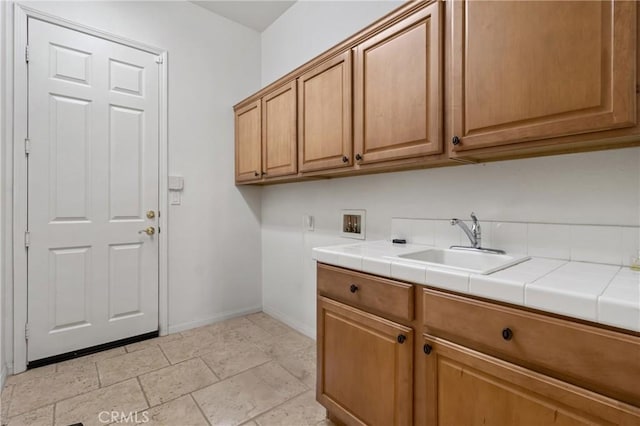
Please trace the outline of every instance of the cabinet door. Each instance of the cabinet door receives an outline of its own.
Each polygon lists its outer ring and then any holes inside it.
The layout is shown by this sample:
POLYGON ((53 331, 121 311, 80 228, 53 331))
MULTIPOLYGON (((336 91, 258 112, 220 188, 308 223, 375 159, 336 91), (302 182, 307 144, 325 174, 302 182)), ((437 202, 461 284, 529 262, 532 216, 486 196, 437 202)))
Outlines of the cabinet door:
POLYGON ((636 124, 636 3, 623 1, 555 1, 551 2, 537 1, 459 1, 452 5, 453 32, 452 47, 453 133, 461 142, 452 148, 457 152, 555 137, 632 126, 636 124))
POLYGON ((355 151, 361 164, 442 153, 441 126, 442 93, 441 88, 441 39, 440 14, 441 2, 436 2, 356 46, 354 94, 354 129, 355 151))
POLYGON ((261 180, 261 104, 259 99, 235 111, 235 165, 236 181, 240 182, 257 180, 261 180))
POLYGON ((263 171, 266 178, 292 174, 297 172, 296 106, 296 85, 294 81, 264 96, 262 102, 263 166, 263 171))
POLYGON ((317 398, 333 415, 346 424, 355 425, 411 425, 412 418, 413 333, 411 329, 395 323, 323 297, 319 297, 317 310, 318 320, 318 334, 317 338, 318 356, 317 398))
POLYGON ((298 88, 299 104, 298 117, 299 162, 301 172, 352 166, 352 80, 351 51, 347 51, 300 76, 298 80, 298 88))
POLYGON ((425 335, 424 344, 428 346, 426 358, 428 425, 509 425, 513 426, 524 425, 609 425, 613 424, 630 425, 640 423, 640 409, 503 361, 444 340, 425 335))

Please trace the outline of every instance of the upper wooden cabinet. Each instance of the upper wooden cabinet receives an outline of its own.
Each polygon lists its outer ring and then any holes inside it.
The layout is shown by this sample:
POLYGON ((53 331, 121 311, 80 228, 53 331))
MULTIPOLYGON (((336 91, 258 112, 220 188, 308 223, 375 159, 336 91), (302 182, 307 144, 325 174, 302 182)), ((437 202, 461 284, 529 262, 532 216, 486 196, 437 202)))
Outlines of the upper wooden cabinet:
POLYGON ((352 75, 351 52, 347 51, 301 75, 298 79, 298 131, 300 172, 326 169, 352 166, 352 75))
POLYGON ((262 133, 263 137, 262 156, 263 172, 266 177, 282 176, 297 173, 297 153, 296 110, 296 83, 293 81, 264 96, 262 100, 262 133))
POLYGON ((244 182, 260 180, 262 168, 261 163, 261 101, 257 100, 235 110, 235 170, 237 182, 244 182))
POLYGON ((451 4, 452 34, 451 47, 452 65, 450 82, 452 93, 452 142, 454 153, 462 155, 477 149, 632 126, 636 125, 636 2, 618 1, 550 2, 530 1, 458 1, 451 4))
POLYGON ((355 151, 360 164, 441 153, 443 147, 441 135, 442 122, 441 67, 441 35, 440 14, 441 2, 436 2, 420 10, 361 43, 355 47, 354 109, 354 129, 355 151))
POLYGON ((640 71, 638 13, 637 2, 616 0, 584 1, 408 1, 384 17, 236 105, 236 183, 266 183, 455 164, 640 145, 639 94, 637 87, 640 71))

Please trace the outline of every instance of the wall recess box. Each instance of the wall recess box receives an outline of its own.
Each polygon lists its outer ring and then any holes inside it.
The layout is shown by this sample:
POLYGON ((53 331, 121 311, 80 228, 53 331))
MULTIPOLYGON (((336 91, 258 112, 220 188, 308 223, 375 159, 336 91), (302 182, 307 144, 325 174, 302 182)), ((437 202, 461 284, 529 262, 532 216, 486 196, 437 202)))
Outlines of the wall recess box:
POLYGON ((366 210, 341 210, 341 236, 343 237, 359 239, 365 239, 366 223, 366 210))

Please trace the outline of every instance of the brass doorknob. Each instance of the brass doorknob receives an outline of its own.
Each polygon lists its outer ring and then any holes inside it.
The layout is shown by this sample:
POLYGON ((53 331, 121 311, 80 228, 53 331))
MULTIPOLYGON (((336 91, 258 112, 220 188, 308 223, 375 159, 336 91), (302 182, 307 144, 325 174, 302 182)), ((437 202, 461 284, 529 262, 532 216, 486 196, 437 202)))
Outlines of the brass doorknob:
POLYGON ((145 233, 150 236, 154 235, 155 233, 155 228, 151 226, 148 227, 142 230, 138 231, 139 234, 144 233, 145 233))

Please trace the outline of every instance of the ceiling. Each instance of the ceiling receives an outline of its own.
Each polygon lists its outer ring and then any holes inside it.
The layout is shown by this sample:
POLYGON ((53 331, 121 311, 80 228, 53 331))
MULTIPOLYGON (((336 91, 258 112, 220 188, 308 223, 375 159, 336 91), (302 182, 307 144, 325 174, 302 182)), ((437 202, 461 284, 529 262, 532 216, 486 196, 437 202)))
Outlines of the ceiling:
POLYGON ((193 0, 192 2, 204 8, 222 16, 260 32, 264 30, 289 8, 296 1, 280 0, 274 1, 270 0, 256 1, 246 1, 242 0, 228 1, 219 1, 215 0, 203 1, 197 1, 193 0))

